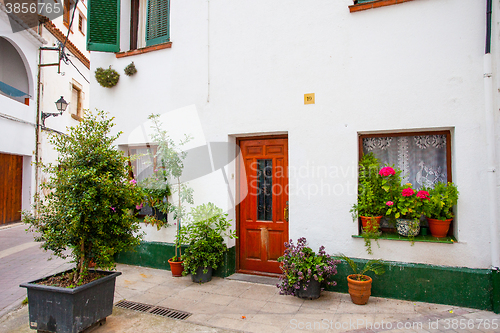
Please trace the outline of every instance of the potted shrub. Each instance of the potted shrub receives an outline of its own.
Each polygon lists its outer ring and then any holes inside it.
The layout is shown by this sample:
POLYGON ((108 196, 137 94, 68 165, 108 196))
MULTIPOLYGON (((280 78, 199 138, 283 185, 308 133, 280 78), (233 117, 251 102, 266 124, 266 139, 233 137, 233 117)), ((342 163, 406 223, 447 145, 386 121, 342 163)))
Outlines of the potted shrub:
POLYGON ((231 225, 223 211, 212 203, 208 203, 192 208, 189 214, 190 218, 190 222, 181 228, 178 241, 188 245, 182 257, 184 269, 184 276, 191 272, 193 282, 199 282, 203 283, 211 280, 213 269, 215 269, 223 262, 224 254, 227 250, 227 246, 224 242, 224 237, 235 238, 235 231, 229 231, 231 225))
MULTIPOLYGON (((175 240, 175 253, 173 257, 168 260, 171 270, 173 276, 178 277, 182 276, 183 267, 181 257, 181 248, 180 237, 181 223, 185 213, 185 203, 193 204, 193 190, 189 187, 187 183, 181 183, 180 179, 182 175, 184 167, 184 160, 187 154, 181 147, 190 141, 191 137, 186 135, 184 139, 178 142, 174 141, 163 128, 158 115, 153 114, 148 117, 153 123, 152 127, 154 131, 151 137, 153 141, 159 145, 155 156, 158 162, 159 173, 153 175, 149 182, 157 185, 149 187, 165 190, 162 194, 168 196, 170 192, 169 183, 176 182, 176 192, 178 200, 176 205, 168 203, 168 198, 158 200, 154 206, 159 208, 163 211, 167 210, 169 213, 173 213, 173 217, 176 222, 177 233, 175 240)), ((167 225, 166 221, 159 220, 154 218, 146 220, 159 228, 167 225)))
MULTIPOLYGON (((382 182, 383 178, 379 171, 379 160, 371 153, 363 155, 359 163, 358 186, 358 192, 357 201, 350 211, 352 214, 353 220, 356 221, 359 217, 361 220, 363 229, 369 229, 365 231, 378 232, 379 224, 385 210, 385 202, 386 192, 384 191, 382 182)), ((384 168, 380 171, 384 170, 387 168, 384 168)))
MULTIPOLYGON (((155 169, 153 175, 139 182, 139 185, 143 190, 145 202, 152 210, 152 215, 145 216, 144 223, 155 225, 159 231, 163 226, 168 226, 168 221, 167 214, 169 213, 171 205, 167 198, 171 195, 170 187, 164 169, 160 170, 155 169)), ((137 207, 142 209, 142 206, 137 207)))
POLYGON ((23 212, 23 221, 29 225, 29 230, 36 232, 35 240, 43 243, 41 247, 45 250, 49 250, 61 258, 72 257, 76 265, 74 269, 21 285, 28 289, 30 327, 40 331, 79 332, 106 318, 112 312, 115 278, 122 273, 105 271, 115 268, 114 253, 130 249, 139 244, 140 236, 138 222, 134 215, 134 208, 141 199, 141 191, 129 177, 127 158, 112 145, 119 135, 109 136, 110 130, 113 124, 103 111, 95 113, 88 112, 78 126, 70 128, 68 135, 53 135, 51 141, 58 153, 57 163, 43 166, 44 170, 50 174, 49 181, 41 185, 45 197, 36 196, 35 213, 23 212), (103 270, 89 270, 89 263, 92 261, 103 270))
POLYGON ((454 217, 453 210, 454 205, 457 203, 459 193, 457 187, 452 183, 447 183, 437 182, 433 189, 428 189, 429 195, 429 199, 424 208, 424 213, 428 221, 431 234, 435 237, 446 237, 449 229, 450 224, 454 217))
POLYGON ((277 286, 280 290, 280 295, 293 295, 301 298, 316 299, 320 297, 320 292, 327 285, 334 286, 337 282, 329 280, 337 273, 336 265, 340 262, 325 252, 324 246, 320 247, 317 255, 311 248, 306 246, 307 244, 306 238, 302 237, 297 240, 297 245, 294 245, 292 240, 285 244, 285 248, 284 255, 277 260, 282 263, 281 269, 284 273, 280 277, 280 282, 277 286))
POLYGON ((353 221, 361 220, 362 230, 362 235, 364 239, 367 252, 372 255, 371 239, 377 240, 381 232, 379 231, 380 225, 380 221, 386 210, 385 203, 390 196, 390 189, 392 184, 399 183, 399 173, 390 167, 385 167, 379 170, 379 160, 371 153, 363 156, 359 163, 358 190, 357 202, 353 206, 351 210, 353 221))
POLYGON ((349 292, 351 299, 353 303, 359 305, 363 305, 367 303, 371 292, 372 279, 364 273, 371 271, 377 275, 380 275, 385 273, 382 260, 377 259, 369 260, 365 265, 362 270, 358 272, 358 268, 356 263, 352 259, 348 257, 343 254, 338 255, 342 260, 346 261, 352 270, 353 274, 348 275, 347 279, 348 283, 349 292))

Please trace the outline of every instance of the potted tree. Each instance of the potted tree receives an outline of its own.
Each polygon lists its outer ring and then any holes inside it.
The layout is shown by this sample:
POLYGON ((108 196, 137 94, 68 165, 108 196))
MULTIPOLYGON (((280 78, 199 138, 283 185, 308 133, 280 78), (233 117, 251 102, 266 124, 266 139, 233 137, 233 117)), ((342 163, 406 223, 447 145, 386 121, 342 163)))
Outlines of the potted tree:
POLYGON ((79 332, 103 320, 112 313, 115 278, 122 273, 106 271, 115 268, 114 253, 131 249, 138 244, 140 239, 139 224, 133 213, 137 203, 141 201, 141 191, 129 177, 127 158, 112 145, 118 137, 109 135, 113 123, 102 110, 96 113, 88 112, 78 126, 70 128, 68 135, 53 135, 51 141, 59 155, 56 164, 43 165, 44 170, 50 174, 49 181, 41 185, 43 191, 48 194, 44 197, 36 196, 36 213, 23 212, 23 221, 29 225, 29 230, 36 232, 35 240, 41 242, 43 250, 50 250, 57 256, 64 258, 70 256, 76 264, 75 269, 20 285, 28 290, 30 327, 40 331, 79 332), (88 270, 91 260, 103 270, 88 270))
POLYGON ((320 247, 317 255, 311 248, 306 246, 307 244, 306 238, 303 237, 298 239, 296 246, 292 241, 285 243, 285 251, 283 256, 277 259, 282 263, 281 269, 284 273, 280 277, 280 282, 277 286, 280 290, 280 295, 293 295, 301 298, 316 299, 320 297, 320 292, 326 285, 335 286, 336 282, 330 280, 337 272, 336 265, 340 262, 325 252, 324 246, 320 247))
MULTIPOLYGON (((176 142, 170 138, 166 130, 163 129, 158 115, 153 114, 148 117, 153 123, 152 127, 154 131, 151 137, 153 141, 159 145, 155 156, 158 162, 159 175, 155 175, 148 181, 152 184, 150 188, 167 189, 170 194, 169 183, 176 183, 176 193, 178 198, 176 204, 168 204, 168 197, 163 200, 159 200, 154 206, 168 211, 168 213, 173 213, 173 217, 176 222, 177 232, 175 240, 175 253, 173 257, 168 260, 171 270, 173 276, 178 277, 182 276, 183 267, 182 263, 181 242, 180 233, 182 220, 185 215, 185 203, 193 204, 193 191, 187 184, 180 181, 183 173, 184 163, 187 154, 181 147, 190 141, 191 137, 186 135, 183 140, 176 142)), ((154 218, 146 220, 159 228, 167 225, 166 221, 159 220, 154 218)), ((162 193, 168 196, 167 192, 162 193)))
POLYGON ((457 187, 452 183, 447 183, 437 182, 434 187, 428 189, 429 195, 429 199, 424 208, 424 213, 428 221, 431 234, 435 237, 446 237, 452 220, 454 216, 453 209, 457 202, 459 193, 457 187))
POLYGON ((367 303, 371 292, 372 279, 364 273, 371 271, 377 275, 380 275, 385 273, 382 260, 377 259, 369 260, 365 265, 362 270, 358 272, 358 268, 356 263, 352 259, 348 257, 343 254, 338 255, 342 260, 346 261, 354 273, 347 276, 349 294, 353 303, 359 305, 363 305, 367 303))
POLYGON ((193 282, 198 282, 202 283, 211 281, 213 269, 216 269, 223 261, 224 254, 227 250, 227 246, 224 242, 224 236, 232 239, 236 238, 235 231, 229 231, 231 225, 223 211, 212 203, 208 203, 192 208, 189 214, 190 222, 181 228, 179 236, 179 242, 189 245, 182 256, 184 269, 184 276, 191 272, 193 282))

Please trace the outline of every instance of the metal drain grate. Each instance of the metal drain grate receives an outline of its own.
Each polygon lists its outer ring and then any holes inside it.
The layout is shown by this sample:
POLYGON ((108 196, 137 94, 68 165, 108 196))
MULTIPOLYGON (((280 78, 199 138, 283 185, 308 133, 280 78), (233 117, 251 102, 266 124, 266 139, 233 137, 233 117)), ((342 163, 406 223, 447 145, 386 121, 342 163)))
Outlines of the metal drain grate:
POLYGON ((187 318, 193 314, 186 312, 167 308, 159 306, 155 306, 141 303, 123 300, 114 305, 117 307, 128 309, 137 311, 161 316, 179 320, 183 320, 187 318))

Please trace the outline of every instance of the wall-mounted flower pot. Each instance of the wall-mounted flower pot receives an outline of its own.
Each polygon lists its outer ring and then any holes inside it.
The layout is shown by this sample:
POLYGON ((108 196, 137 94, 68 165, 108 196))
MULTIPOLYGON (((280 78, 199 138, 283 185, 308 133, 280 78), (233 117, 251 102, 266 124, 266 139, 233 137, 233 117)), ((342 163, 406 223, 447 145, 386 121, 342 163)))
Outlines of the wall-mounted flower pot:
MULTIPOLYGON (((96 270, 95 271, 106 275, 106 276, 84 285, 74 288, 67 288, 41 285, 37 283, 51 276, 49 276, 27 283, 21 284, 20 287, 27 288, 29 309, 29 320, 30 328, 40 331, 77 333, 82 331, 99 322, 104 321, 106 317, 112 314, 116 277, 122 274, 119 272, 115 272, 96 270)), ((59 274, 70 272, 70 270, 59 274)))
POLYGON ((207 267, 207 273, 204 273, 204 268, 202 267, 198 267, 196 271, 196 273, 191 275, 192 282, 199 283, 205 283, 211 281, 212 277, 213 270, 212 267, 207 267))
POLYGON ((454 219, 439 220, 435 219, 427 218, 429 224, 429 228, 432 236, 435 237, 441 238, 446 237, 450 226, 451 222, 454 219))
POLYGON ((371 290, 372 280, 369 276, 363 275, 364 280, 355 280, 355 274, 352 274, 347 277, 349 292, 351 299, 354 304, 361 305, 365 305, 368 301, 371 294, 371 290))
POLYGON ((173 277, 181 277, 182 275, 183 269, 184 271, 183 263, 182 261, 181 261, 176 262, 171 260, 173 259, 169 259, 168 262, 170 264, 171 272, 173 277))
POLYGON ((310 299, 316 299, 320 297, 321 288, 321 284, 317 281, 313 279, 311 279, 309 283, 305 282, 300 283, 300 285, 299 289, 297 289, 296 293, 297 297, 301 298, 310 299))

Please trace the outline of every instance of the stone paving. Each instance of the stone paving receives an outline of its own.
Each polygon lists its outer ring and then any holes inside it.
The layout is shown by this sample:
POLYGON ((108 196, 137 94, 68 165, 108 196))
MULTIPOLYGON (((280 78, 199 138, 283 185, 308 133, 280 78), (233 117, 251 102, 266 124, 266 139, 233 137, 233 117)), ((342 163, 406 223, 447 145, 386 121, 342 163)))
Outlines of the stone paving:
POLYGON ((17 223, 0 227, 0 318, 10 310, 20 305, 22 300, 26 298, 26 289, 19 287, 19 284, 37 279, 44 276, 68 269, 72 265, 59 258, 48 261, 50 254, 40 249, 39 244, 33 241, 33 233, 27 233, 25 224, 17 223))
MULTIPOLYGON (((119 264, 116 269, 124 273, 116 279, 115 303, 123 299, 185 311, 192 313, 190 317, 182 321, 116 308, 105 324, 93 331, 98 333, 127 332, 228 332, 232 331, 255 332, 295 332, 299 331, 334 332, 500 332, 500 315, 490 312, 444 305, 405 301, 372 297, 367 305, 361 306, 354 305, 347 294, 324 292, 318 300, 305 300, 290 296, 280 296, 275 286, 225 279, 214 277, 211 282, 204 284, 191 283, 190 277, 173 278, 169 271, 119 264)), ((0 277, 10 270, 19 272, 16 277, 23 276, 22 283, 48 274, 50 270, 61 271, 69 265, 61 262, 55 265, 47 265, 38 247, 30 247, 11 254, 8 249, 0 248, 0 277), (29 268, 18 269, 19 263, 29 268)), ((0 332, 19 333, 31 332, 28 325, 28 307, 24 306, 0 318, 0 332)), ((11 275, 9 287, 2 290, 0 295, 19 295, 24 299, 25 292, 11 275)), ((9 238, 12 248, 25 243, 26 239, 21 237, 15 243, 9 238)), ((15 233, 11 230, 9 234, 13 238, 15 233)), ((6 230, 0 230, 0 237, 6 230)))

